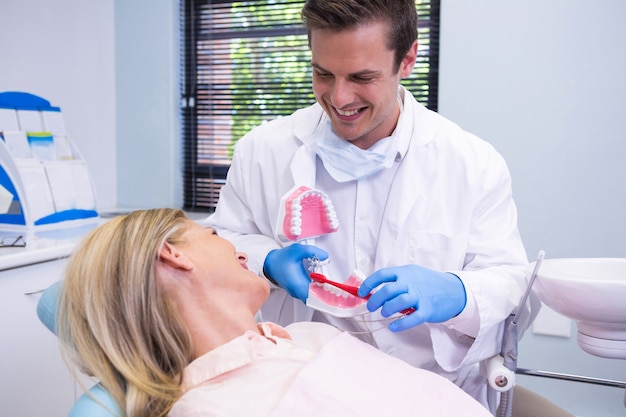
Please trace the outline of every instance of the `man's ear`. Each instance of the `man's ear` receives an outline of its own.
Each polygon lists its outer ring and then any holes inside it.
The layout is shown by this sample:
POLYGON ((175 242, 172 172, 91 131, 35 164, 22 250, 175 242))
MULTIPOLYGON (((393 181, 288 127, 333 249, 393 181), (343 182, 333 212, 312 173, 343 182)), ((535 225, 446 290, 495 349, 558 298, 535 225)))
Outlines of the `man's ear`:
POLYGON ((193 263, 189 257, 187 256, 175 246, 165 241, 161 247, 159 257, 161 261, 173 268, 180 269, 188 271, 193 269, 193 263))
POLYGON ((415 40, 412 45, 402 61, 399 69, 400 79, 408 78, 410 76, 415 65, 418 51, 418 44, 415 40))

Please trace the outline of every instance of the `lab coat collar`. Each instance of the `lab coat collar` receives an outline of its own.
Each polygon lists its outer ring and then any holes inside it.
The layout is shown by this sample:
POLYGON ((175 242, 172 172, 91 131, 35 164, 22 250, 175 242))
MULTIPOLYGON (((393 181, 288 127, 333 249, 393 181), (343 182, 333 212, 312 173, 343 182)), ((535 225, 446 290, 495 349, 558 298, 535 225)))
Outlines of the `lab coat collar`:
POLYGON ((323 115, 323 109, 317 102, 315 104, 298 111, 303 112, 303 116, 300 120, 305 120, 309 123, 301 123, 294 127, 294 134, 297 139, 302 142, 302 146, 297 150, 291 162, 290 168, 293 176, 294 184, 306 186, 310 188, 315 188, 316 166, 316 155, 312 147, 314 140, 315 130, 323 115))
POLYGON ((413 126, 413 117, 414 101, 412 96, 408 93, 404 87, 400 85, 399 88, 399 97, 402 102, 403 109, 399 118, 397 127, 398 143, 396 161, 402 160, 405 156, 408 150, 409 145, 411 141, 411 133, 413 126))
POLYGON ((300 117, 295 118, 295 120, 302 121, 307 121, 304 123, 299 123, 294 127, 293 131, 296 138, 305 145, 309 145, 313 143, 315 138, 315 131, 324 113, 322 108, 317 102, 310 106, 299 110, 296 113, 301 113, 300 117))

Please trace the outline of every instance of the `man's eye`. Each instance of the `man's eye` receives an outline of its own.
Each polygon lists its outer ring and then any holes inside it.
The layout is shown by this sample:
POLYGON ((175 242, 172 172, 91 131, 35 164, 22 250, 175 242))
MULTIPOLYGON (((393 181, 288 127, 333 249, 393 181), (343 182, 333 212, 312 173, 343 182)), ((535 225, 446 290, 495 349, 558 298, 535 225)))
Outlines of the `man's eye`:
POLYGON ((367 83, 372 81, 374 79, 371 77, 366 77, 356 76, 358 77, 354 77, 354 81, 360 83, 367 83))

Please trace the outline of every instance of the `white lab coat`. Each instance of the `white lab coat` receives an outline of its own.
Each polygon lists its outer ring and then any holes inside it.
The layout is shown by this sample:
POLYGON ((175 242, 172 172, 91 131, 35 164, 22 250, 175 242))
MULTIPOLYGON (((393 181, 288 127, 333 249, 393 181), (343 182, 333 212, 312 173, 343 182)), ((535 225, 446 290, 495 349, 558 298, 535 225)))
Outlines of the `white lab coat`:
MULTIPOLYGON (((512 198, 510 175, 503 159, 489 144, 421 105, 405 91, 404 112, 412 128, 410 143, 391 184, 374 253, 375 270, 383 267, 414 264, 441 271, 453 272, 461 278, 474 309, 473 314, 478 332, 474 338, 455 330, 454 319, 446 323, 421 325, 399 333, 391 333, 383 322, 365 324, 353 319, 340 319, 308 309, 301 301, 291 299, 282 289, 274 288, 262 312, 262 319, 285 325, 292 321, 311 320, 328 322, 415 366, 432 370, 447 377, 487 406, 487 384, 477 364, 498 353, 502 337, 502 323, 515 309, 528 285, 524 270, 528 262, 517 228, 517 212, 512 198)), ((216 212, 206 220, 219 234, 233 242, 238 250, 248 254, 250 268, 261 273, 264 259, 269 250, 286 245, 278 240, 278 218, 280 198, 297 184, 319 189, 319 169, 323 169, 311 147, 314 132, 323 110, 316 104, 255 128, 237 143, 227 181, 222 189, 216 212)), ((332 200, 340 221, 339 231, 314 242, 325 250, 324 242, 332 242, 331 248, 345 248, 347 253, 330 253, 331 260, 354 262, 354 257, 349 254, 354 237, 342 234, 341 219, 354 218, 354 205, 332 200)), ((344 269, 329 276, 347 276, 344 269)), ((330 189, 320 189, 342 199, 330 189)), ((376 311, 370 319, 381 319, 376 311)))

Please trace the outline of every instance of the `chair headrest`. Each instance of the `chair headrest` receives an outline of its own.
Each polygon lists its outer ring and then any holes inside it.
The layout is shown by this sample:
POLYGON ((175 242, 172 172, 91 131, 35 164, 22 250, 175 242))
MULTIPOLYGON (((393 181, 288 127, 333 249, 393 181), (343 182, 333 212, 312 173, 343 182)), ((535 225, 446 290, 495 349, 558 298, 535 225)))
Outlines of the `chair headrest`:
MULTIPOLYGON (((96 384, 87 392, 82 395, 73 406, 68 417, 116 417, 121 415, 119 407, 110 395, 100 384, 96 384)), ((62 281, 57 281, 45 290, 42 294, 37 305, 37 314, 39 319, 52 333, 57 334, 57 320, 58 304, 62 285, 62 281)))
POLYGON ((117 404, 110 395, 100 384, 96 384, 87 392, 81 395, 70 411, 67 417, 118 417, 122 415, 117 404))
POLYGON ((52 333, 57 334, 57 315, 58 303, 60 295, 60 291, 62 286, 62 281, 57 281, 45 290, 42 294, 37 305, 37 314, 39 319, 52 333))

